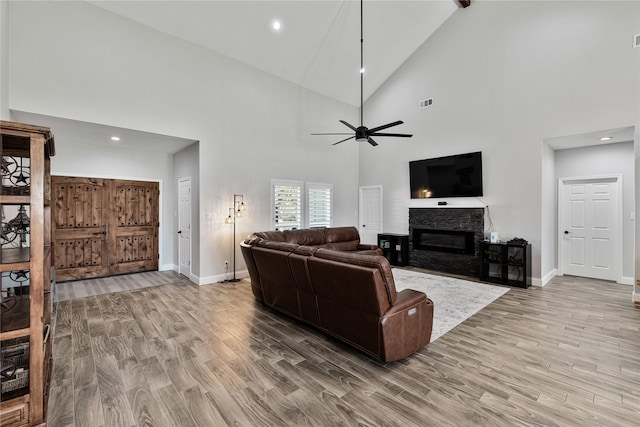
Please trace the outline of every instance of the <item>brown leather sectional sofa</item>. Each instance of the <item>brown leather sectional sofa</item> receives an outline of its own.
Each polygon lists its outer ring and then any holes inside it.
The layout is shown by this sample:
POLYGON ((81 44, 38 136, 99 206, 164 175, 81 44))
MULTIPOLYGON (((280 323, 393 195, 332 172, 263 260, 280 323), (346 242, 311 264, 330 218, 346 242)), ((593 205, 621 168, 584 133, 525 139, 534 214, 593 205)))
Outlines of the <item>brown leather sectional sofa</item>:
POLYGON ((386 362, 402 359, 429 343, 432 329, 433 303, 424 293, 409 289, 397 293, 390 265, 377 246, 360 244, 358 231, 353 227, 284 231, 280 232, 272 231, 256 233, 240 244, 251 279, 252 291, 256 299, 271 308, 314 326, 377 359, 386 362))

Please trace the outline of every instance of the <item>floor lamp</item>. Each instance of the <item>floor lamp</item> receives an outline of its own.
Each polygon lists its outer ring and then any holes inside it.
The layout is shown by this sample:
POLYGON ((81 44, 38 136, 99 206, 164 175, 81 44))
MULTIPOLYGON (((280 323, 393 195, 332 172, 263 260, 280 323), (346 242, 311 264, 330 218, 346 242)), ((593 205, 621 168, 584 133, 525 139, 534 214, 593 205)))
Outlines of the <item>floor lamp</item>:
POLYGON ((229 216, 225 220, 225 224, 233 224, 233 278, 225 280, 224 282, 237 282, 241 280, 236 277, 236 224, 237 218, 240 218, 245 210, 246 210, 246 206, 243 201, 243 195, 234 194, 233 199, 233 207, 229 208, 229 216))

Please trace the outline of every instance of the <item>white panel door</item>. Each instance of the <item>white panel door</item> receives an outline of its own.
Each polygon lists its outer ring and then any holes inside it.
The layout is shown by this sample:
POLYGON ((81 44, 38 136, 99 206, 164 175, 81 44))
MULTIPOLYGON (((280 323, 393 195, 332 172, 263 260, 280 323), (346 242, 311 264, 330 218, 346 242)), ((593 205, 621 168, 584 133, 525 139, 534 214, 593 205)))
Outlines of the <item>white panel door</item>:
POLYGON ((190 278, 191 270, 191 248, 190 244, 191 232, 191 178, 184 178, 179 180, 178 185, 178 205, 178 233, 179 265, 179 273, 190 278))
POLYGON ((359 215, 360 223, 359 232, 361 242, 367 244, 377 244, 377 234, 382 232, 382 186, 364 186, 359 188, 359 215))
POLYGON ((566 181, 561 186, 560 196, 563 206, 560 222, 562 261, 562 273, 566 274, 608 280, 616 280, 618 275, 618 267, 617 250, 620 244, 618 240, 618 191, 617 179, 592 180, 566 181))

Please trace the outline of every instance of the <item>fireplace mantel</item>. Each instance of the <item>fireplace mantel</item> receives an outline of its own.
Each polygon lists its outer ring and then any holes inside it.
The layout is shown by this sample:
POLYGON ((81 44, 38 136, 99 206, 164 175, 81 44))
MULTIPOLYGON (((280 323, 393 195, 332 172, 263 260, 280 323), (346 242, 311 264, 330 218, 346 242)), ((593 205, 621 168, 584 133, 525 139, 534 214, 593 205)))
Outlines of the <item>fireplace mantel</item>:
POLYGON ((436 208, 441 209, 460 208, 464 209, 475 208, 485 208, 488 206, 482 200, 475 198, 456 198, 452 199, 448 199, 444 200, 440 199, 410 199, 409 208, 424 209, 436 208), (447 203, 446 205, 437 205, 443 201, 447 203))

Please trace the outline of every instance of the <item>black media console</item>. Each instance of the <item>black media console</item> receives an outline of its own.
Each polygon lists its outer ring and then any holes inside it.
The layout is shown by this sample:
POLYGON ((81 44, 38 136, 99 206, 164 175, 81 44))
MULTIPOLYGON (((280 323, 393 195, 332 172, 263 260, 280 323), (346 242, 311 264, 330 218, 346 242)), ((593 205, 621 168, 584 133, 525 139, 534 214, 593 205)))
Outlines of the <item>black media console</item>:
POLYGON ((409 261, 409 234, 380 233, 382 234, 378 234, 378 246, 384 251, 384 256, 388 259, 390 264, 396 266, 407 266, 409 261))
POLYGON ((480 241, 480 280, 500 284, 528 288, 531 284, 531 244, 524 242, 505 242, 493 243, 486 241, 480 241))

